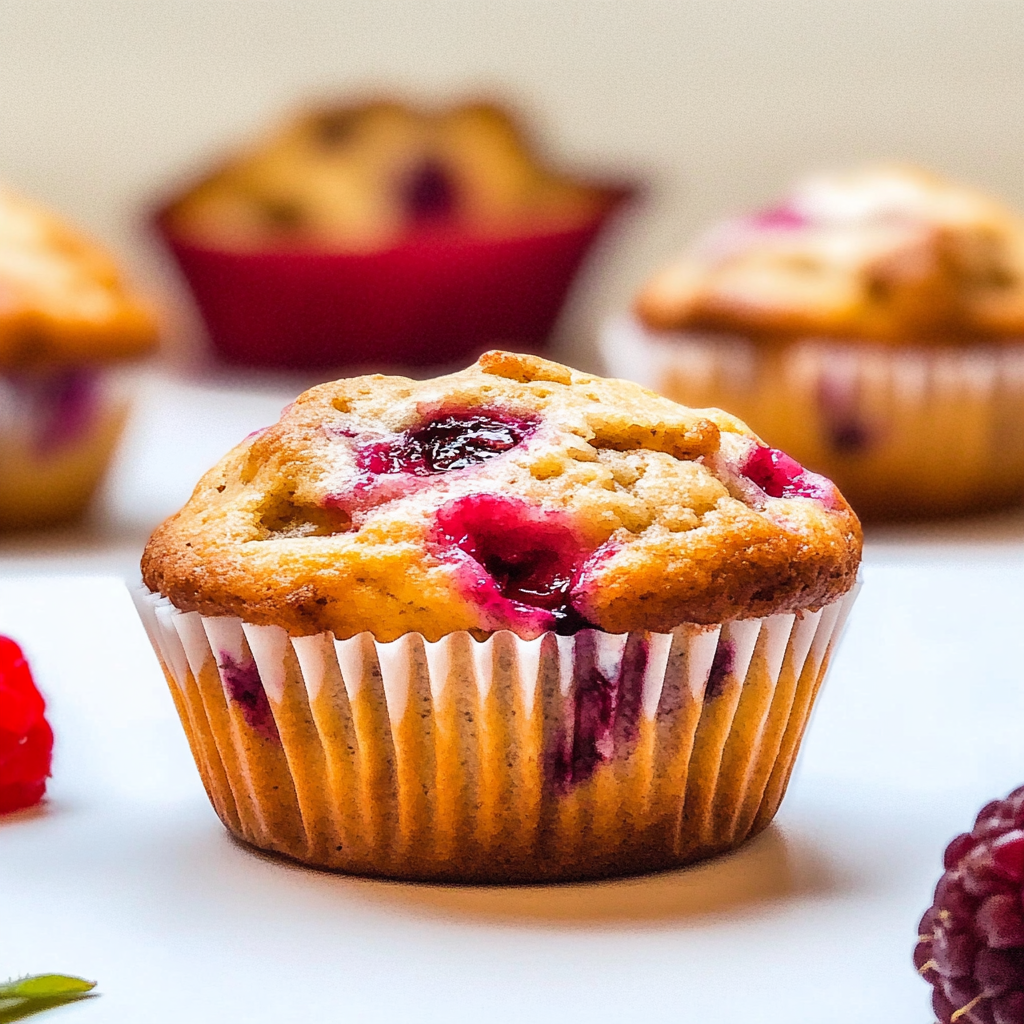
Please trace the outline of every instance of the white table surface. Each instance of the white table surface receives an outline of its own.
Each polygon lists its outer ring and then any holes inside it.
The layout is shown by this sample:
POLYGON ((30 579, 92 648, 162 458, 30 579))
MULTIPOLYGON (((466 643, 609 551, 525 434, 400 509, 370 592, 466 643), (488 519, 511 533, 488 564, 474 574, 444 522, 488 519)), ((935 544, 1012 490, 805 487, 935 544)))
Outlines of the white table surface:
POLYGON ((747 847, 712 864, 645 879, 550 888, 460 889, 374 882, 314 872, 255 855, 229 840, 207 803, 163 681, 119 577, 131 574, 151 525, 182 502, 199 474, 247 431, 272 420, 296 389, 294 381, 239 390, 149 375, 127 445, 92 524, 48 538, 12 537, 0 543, 0 630, 22 641, 47 698, 58 740, 49 799, 40 809, 0 818, 0 976, 58 970, 99 979, 101 997, 52 1012, 52 1019, 113 1024, 239 1022, 680 1020, 716 1024, 928 1024, 928 991, 909 964, 916 923, 939 873, 942 848, 984 802, 1024 782, 1024 586, 1024 521, 1019 513, 953 526, 891 529, 870 534, 863 591, 811 727, 794 783, 774 826, 747 847))

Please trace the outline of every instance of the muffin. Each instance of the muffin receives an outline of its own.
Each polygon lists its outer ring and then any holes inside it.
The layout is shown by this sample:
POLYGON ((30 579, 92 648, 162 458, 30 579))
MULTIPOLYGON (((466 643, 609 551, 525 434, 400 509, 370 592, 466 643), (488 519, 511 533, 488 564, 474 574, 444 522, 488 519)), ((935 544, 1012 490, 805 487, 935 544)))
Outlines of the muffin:
POLYGON ((144 353, 156 343, 155 324, 149 312, 126 287, 110 257, 41 208, 0 187, 0 528, 43 526, 73 518, 83 511, 101 478, 119 436, 126 413, 126 403, 114 392, 107 369, 113 364, 144 353))
POLYGON ((1015 503, 1024 495, 1024 220, 984 195, 910 168, 885 166, 808 179, 776 207, 720 225, 700 240, 683 259, 655 276, 638 294, 632 316, 611 323, 602 341, 609 366, 679 401, 729 407, 772 443, 836 482, 860 515, 882 518, 954 514, 1015 503))
POLYGON ((211 801, 228 830, 251 844, 318 866, 393 878, 501 882, 591 878, 672 867, 733 848, 769 824, 783 796, 811 707, 854 592, 861 547, 859 522, 833 484, 765 445, 739 421, 719 410, 690 410, 628 382, 593 377, 537 357, 495 351, 464 371, 423 382, 374 374, 322 385, 302 394, 275 425, 243 441, 201 480, 188 504, 154 533, 145 551, 137 603, 168 680, 211 801))
POLYGON ((413 108, 390 100, 309 110, 275 128, 165 205, 158 222, 192 289, 217 352, 231 361, 302 367, 374 363, 437 364, 502 340, 537 346, 545 341, 578 265, 609 213, 624 198, 625 190, 578 179, 549 167, 512 115, 491 103, 467 103, 444 109, 413 108))

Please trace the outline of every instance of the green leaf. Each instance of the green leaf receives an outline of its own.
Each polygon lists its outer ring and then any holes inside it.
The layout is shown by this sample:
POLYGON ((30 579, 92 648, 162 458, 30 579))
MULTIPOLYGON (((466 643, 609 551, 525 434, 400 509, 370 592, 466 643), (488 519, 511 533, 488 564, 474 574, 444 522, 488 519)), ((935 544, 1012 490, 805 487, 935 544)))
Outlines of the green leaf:
POLYGON ((52 998, 70 994, 80 994, 92 990, 97 984, 77 977, 54 974, 47 974, 23 978, 0 985, 0 998, 18 997, 23 998, 52 998))
POLYGON ((0 1024, 7 1024, 64 1004, 86 998, 97 983, 71 976, 51 974, 22 978, 0 984, 0 1024))

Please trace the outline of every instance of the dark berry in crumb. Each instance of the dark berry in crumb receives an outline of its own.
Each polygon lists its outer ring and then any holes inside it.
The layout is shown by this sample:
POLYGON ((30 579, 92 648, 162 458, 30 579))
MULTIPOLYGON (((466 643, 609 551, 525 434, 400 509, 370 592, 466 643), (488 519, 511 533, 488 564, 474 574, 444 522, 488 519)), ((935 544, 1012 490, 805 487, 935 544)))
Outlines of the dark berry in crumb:
POLYGON ((920 922, 914 963, 922 977, 933 987, 933 1009, 941 1024, 1024 1024, 1024 786, 1002 800, 994 801, 981 808, 971 832, 957 836, 947 846, 943 860, 945 871, 936 886, 933 903, 920 922))
POLYGON ((451 414, 405 433, 395 440, 371 445, 362 449, 357 457, 360 468, 376 474, 405 473, 422 476, 461 469, 497 456, 517 446, 535 427, 533 423, 485 415, 451 414))
POLYGON ((27 663, 18 645, 8 638, 0 636, 0 814, 31 806, 42 799, 50 772, 53 734, 44 716, 45 702, 35 686, 27 663))
POLYGON ((457 188, 449 172, 438 161, 424 160, 414 168, 403 183, 402 192, 402 203, 408 219, 415 222, 443 220, 454 214, 457 202, 457 188))

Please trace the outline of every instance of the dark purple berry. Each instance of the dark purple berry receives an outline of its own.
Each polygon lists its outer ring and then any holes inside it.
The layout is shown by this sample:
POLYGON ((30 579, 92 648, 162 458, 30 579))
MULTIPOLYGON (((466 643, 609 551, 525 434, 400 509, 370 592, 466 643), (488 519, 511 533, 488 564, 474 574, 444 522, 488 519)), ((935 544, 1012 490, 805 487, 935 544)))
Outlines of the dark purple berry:
POLYGON ((997 893, 985 899, 976 913, 975 918, 976 931, 992 949, 1003 949, 1024 946, 1024 922, 1019 894, 997 893))
POLYGON ((957 1008, 949 1002, 939 987, 935 987, 933 991, 932 1000, 932 1006, 940 1024, 949 1024, 952 1016, 956 1011, 957 1008))
POLYGON ((932 958, 936 964, 936 968, 944 979, 969 976, 973 973, 975 957, 980 944, 972 932, 966 931, 950 931, 940 926, 934 932, 932 944, 932 958))
POLYGON ((986 996, 992 998, 1000 996, 1011 990, 1024 988, 1024 960, 1018 952, 992 949, 987 947, 980 950, 975 960, 974 976, 981 988, 982 993, 986 996))
POLYGON ((962 833, 953 839, 948 845, 944 854, 943 863, 944 868, 948 869, 952 868, 973 848, 975 840, 970 833, 962 833))
POLYGON ((922 917, 913 960, 919 973, 933 988, 933 1006, 940 1024, 1024 1024, 1024 821, 1024 786, 1003 800, 990 802, 978 813, 972 832, 958 835, 947 846, 943 860, 945 871, 935 889, 933 906, 922 917))
POLYGON ((979 993, 978 987, 970 976, 961 978, 947 978, 942 981, 942 990, 949 1002, 956 1007, 963 1007, 972 1002, 979 993))
POLYGON ((992 1001, 992 1007, 994 1024, 1020 1024, 1024 1019, 1024 992, 1018 989, 992 1001))
POLYGON ((1018 883, 1024 880, 1024 831, 1015 829, 996 838, 992 844, 991 853, 994 869, 996 873, 1009 880, 1018 883))
POLYGON ((936 907, 940 907, 948 914, 952 914, 954 919, 961 920, 971 917, 977 904, 977 900, 966 892, 962 884, 960 876, 955 872, 948 872, 942 876, 936 887, 934 897, 936 907))

